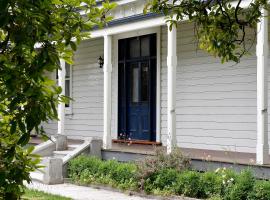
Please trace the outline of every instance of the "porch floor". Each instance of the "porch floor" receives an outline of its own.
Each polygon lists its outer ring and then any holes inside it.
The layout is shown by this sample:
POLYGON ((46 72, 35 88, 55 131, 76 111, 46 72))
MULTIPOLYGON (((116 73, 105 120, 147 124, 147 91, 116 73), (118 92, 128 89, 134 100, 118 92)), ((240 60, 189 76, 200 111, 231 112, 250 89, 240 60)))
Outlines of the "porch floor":
MULTIPOLYGON (((240 152, 224 151, 208 150, 202 149, 184 148, 180 148, 184 155, 187 156, 193 160, 208 161, 221 162, 226 163, 237 164, 246 165, 253 166, 251 165, 256 165, 256 154, 254 153, 246 153, 240 152)), ((153 145, 128 144, 114 143, 112 145, 112 149, 105 151, 124 152, 138 154, 150 155, 154 155, 156 147, 157 148, 166 148, 153 145)), ((270 169, 270 163, 265 165, 263 166, 265 167, 269 167, 270 169)), ((270 159, 270 154, 269 156, 269 161, 270 159)))

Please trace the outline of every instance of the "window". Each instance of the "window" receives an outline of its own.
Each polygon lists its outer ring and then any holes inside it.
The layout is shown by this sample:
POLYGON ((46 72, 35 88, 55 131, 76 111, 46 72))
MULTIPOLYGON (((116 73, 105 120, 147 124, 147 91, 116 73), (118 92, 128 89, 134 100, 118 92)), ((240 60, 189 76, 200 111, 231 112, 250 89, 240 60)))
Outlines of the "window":
MULTIPOLYGON (((65 79, 65 87, 64 92, 65 90, 65 96, 72 98, 71 97, 71 92, 72 84, 71 86, 72 82, 72 66, 70 64, 66 63, 65 64, 65 68, 66 72, 65 79)), ((72 113, 71 112, 71 104, 69 100, 65 105, 67 115, 68 114, 72 113)), ((56 71, 56 78, 58 84, 58 71, 56 71)))

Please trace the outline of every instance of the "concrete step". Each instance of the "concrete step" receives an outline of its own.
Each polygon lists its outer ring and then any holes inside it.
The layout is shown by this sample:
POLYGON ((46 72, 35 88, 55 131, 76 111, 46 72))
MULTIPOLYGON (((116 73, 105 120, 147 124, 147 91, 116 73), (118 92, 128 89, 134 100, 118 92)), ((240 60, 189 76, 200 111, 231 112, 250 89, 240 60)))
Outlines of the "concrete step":
POLYGON ((69 144, 68 146, 68 150, 73 150, 79 147, 81 145, 79 144, 69 144))
POLYGON ((43 183, 44 178, 44 174, 41 172, 36 170, 36 171, 30 173, 30 175, 31 179, 39 182, 43 183))
POLYGON ((67 150, 63 151, 54 151, 53 153, 53 157, 59 158, 63 158, 64 157, 68 154, 72 152, 72 150, 67 150))

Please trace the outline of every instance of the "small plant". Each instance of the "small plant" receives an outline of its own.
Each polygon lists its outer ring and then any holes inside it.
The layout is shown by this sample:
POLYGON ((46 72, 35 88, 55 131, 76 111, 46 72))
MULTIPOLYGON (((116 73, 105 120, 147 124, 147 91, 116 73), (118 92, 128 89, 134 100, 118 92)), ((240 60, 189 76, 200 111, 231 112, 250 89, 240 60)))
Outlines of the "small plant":
POLYGON ((217 196, 221 194, 222 188, 222 177, 216 174, 218 173, 214 172, 204 172, 206 173, 202 173, 201 178, 202 193, 204 194, 203 197, 208 198, 212 196, 217 196))
POLYGON ((152 192, 158 194, 170 194, 175 193, 174 188, 177 182, 177 180, 179 176, 180 175, 178 171, 174 169, 163 169, 154 174, 147 179, 145 183, 145 188, 144 186, 145 191, 149 193, 152 192))
POLYGON ((75 182, 83 184, 105 184, 122 189, 132 189, 137 190, 138 186, 136 178, 137 176, 137 168, 135 164, 129 163, 121 163, 114 160, 103 161, 98 158, 86 156, 80 156, 70 161, 68 168, 70 178, 75 182))
POLYGON ((195 197, 199 198, 203 196, 202 191, 201 181, 200 176, 201 178, 201 173, 194 171, 186 171, 182 173, 181 174, 177 180, 176 189, 176 193, 180 195, 182 194, 182 195, 190 197, 195 197))
POLYGON ((138 177, 140 181, 140 187, 143 191, 144 187, 145 181, 150 177, 158 172, 158 171, 166 169, 174 169, 179 172, 186 170, 190 168, 190 159, 184 156, 181 151, 177 148, 174 149, 171 154, 167 154, 165 150, 161 148, 157 148, 154 156, 150 156, 146 158, 143 160, 137 162, 138 170, 138 177))
POLYGON ((254 183, 255 183, 255 179, 251 172, 252 171, 246 170, 244 171, 243 171, 238 175, 237 175, 235 180, 232 184, 228 186, 225 194, 224 197, 225 200, 246 200, 253 189, 254 183))
POLYGON ((259 180, 258 182, 257 180, 254 186, 253 190, 249 195, 248 200, 269 200, 270 198, 270 181, 263 181, 259 180))

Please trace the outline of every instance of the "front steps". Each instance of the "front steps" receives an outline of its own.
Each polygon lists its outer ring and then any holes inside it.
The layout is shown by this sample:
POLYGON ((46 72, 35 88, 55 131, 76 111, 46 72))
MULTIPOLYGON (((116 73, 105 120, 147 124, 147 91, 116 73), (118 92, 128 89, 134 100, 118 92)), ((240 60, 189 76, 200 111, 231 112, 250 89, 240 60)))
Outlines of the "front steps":
POLYGON ((58 184, 63 183, 63 179, 67 176, 67 167, 68 161, 77 156, 81 154, 88 154, 99 157, 101 156, 101 148, 102 142, 99 140, 91 138, 87 140, 68 140, 64 135, 64 139, 61 135, 53 138, 52 139, 41 144, 36 146, 33 153, 41 156, 41 161, 40 165, 44 166, 44 167, 30 173, 31 179, 45 184, 58 184), (66 138, 67 141, 62 142, 66 138), (67 144, 65 146, 61 144, 67 144), (60 142, 56 140, 60 140, 60 142))

